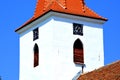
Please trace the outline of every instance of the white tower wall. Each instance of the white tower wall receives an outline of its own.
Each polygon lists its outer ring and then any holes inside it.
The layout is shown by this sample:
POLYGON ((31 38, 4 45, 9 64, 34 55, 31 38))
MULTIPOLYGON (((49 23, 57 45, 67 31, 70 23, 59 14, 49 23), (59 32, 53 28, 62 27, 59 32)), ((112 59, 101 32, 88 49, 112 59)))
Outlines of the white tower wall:
POLYGON ((84 63, 85 65, 84 72, 90 71, 100 67, 104 65, 104 59, 103 40, 103 32, 102 23, 95 23, 94 20, 87 21, 90 19, 84 19, 79 17, 77 18, 73 16, 69 17, 71 18, 66 18, 62 17, 62 18, 54 16, 48 18, 44 21, 39 20, 32 23, 38 23, 36 24, 31 24, 27 26, 32 26, 32 27, 20 33, 21 37, 20 35, 20 80, 72 80, 73 77, 80 71, 81 71, 81 65, 76 65, 73 61, 73 45, 76 39, 78 38, 82 41, 84 49, 84 63), (33 65, 34 56, 33 49, 35 43, 37 43, 39 47, 39 66, 38 66, 34 68, 33 65), (77 35, 73 35, 73 23, 76 23, 83 24, 83 36, 77 35), (33 41, 33 34, 32 30, 38 27, 39 27, 39 39, 33 41))

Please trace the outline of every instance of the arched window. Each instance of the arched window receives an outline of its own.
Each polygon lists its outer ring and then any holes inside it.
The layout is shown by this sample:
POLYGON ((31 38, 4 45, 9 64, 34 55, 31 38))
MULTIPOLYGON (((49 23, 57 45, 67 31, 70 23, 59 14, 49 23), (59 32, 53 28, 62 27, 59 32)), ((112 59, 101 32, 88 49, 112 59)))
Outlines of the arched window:
POLYGON ((38 66, 39 64, 39 48, 37 44, 35 42, 34 49, 34 67, 38 66))
POLYGON ((81 64, 85 63, 84 62, 84 56, 83 45, 80 39, 77 39, 74 43, 73 49, 74 48, 73 50, 75 51, 73 51, 74 55, 74 63, 81 64))

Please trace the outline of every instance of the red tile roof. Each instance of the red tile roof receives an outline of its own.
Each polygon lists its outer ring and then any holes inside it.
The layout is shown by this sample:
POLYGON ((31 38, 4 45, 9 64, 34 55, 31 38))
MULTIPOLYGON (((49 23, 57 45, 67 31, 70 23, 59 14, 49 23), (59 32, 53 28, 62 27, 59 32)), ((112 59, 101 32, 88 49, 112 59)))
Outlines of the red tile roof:
POLYGON ((63 13, 75 15, 86 17, 97 19, 104 20, 108 20, 100 16, 85 5, 84 0, 38 0, 37 3, 35 11, 33 17, 29 20, 23 25, 19 28, 16 30, 16 31, 22 28, 28 24, 32 22, 40 17, 46 13, 50 11, 60 12, 63 13))
POLYGON ((85 73, 87 74, 83 74, 77 79, 80 80, 120 80, 120 60, 118 61, 113 63, 106 66, 102 67, 99 69, 95 70, 91 72, 85 73))

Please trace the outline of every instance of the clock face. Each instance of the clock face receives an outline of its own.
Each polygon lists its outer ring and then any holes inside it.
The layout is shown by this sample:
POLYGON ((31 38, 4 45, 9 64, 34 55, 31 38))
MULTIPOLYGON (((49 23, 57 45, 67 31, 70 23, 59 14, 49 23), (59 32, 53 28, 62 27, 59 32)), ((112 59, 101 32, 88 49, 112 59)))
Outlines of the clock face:
POLYGON ((73 23, 73 34, 76 35, 83 35, 83 26, 84 25, 80 24, 73 23))

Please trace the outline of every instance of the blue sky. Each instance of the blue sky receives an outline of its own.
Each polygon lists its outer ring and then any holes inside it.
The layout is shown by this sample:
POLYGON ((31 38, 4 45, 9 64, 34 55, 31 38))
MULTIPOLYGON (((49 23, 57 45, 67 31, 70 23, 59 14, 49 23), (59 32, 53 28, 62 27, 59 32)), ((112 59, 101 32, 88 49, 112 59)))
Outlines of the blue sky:
MULTIPOLYGON (((20 26, 30 18, 33 16, 33 13, 35 9, 36 4, 36 0, 1 0, 0 3, 0 76, 2 76, 2 80, 18 80, 19 78, 19 36, 18 34, 13 31, 20 26)), ((119 21, 120 17, 120 1, 118 0, 85 0, 88 7, 89 7, 96 12, 102 16, 103 16, 109 19, 108 20, 104 25, 104 45, 105 61, 105 65, 113 62, 120 59, 120 45, 120 25, 119 27, 120 19, 119 21)))

